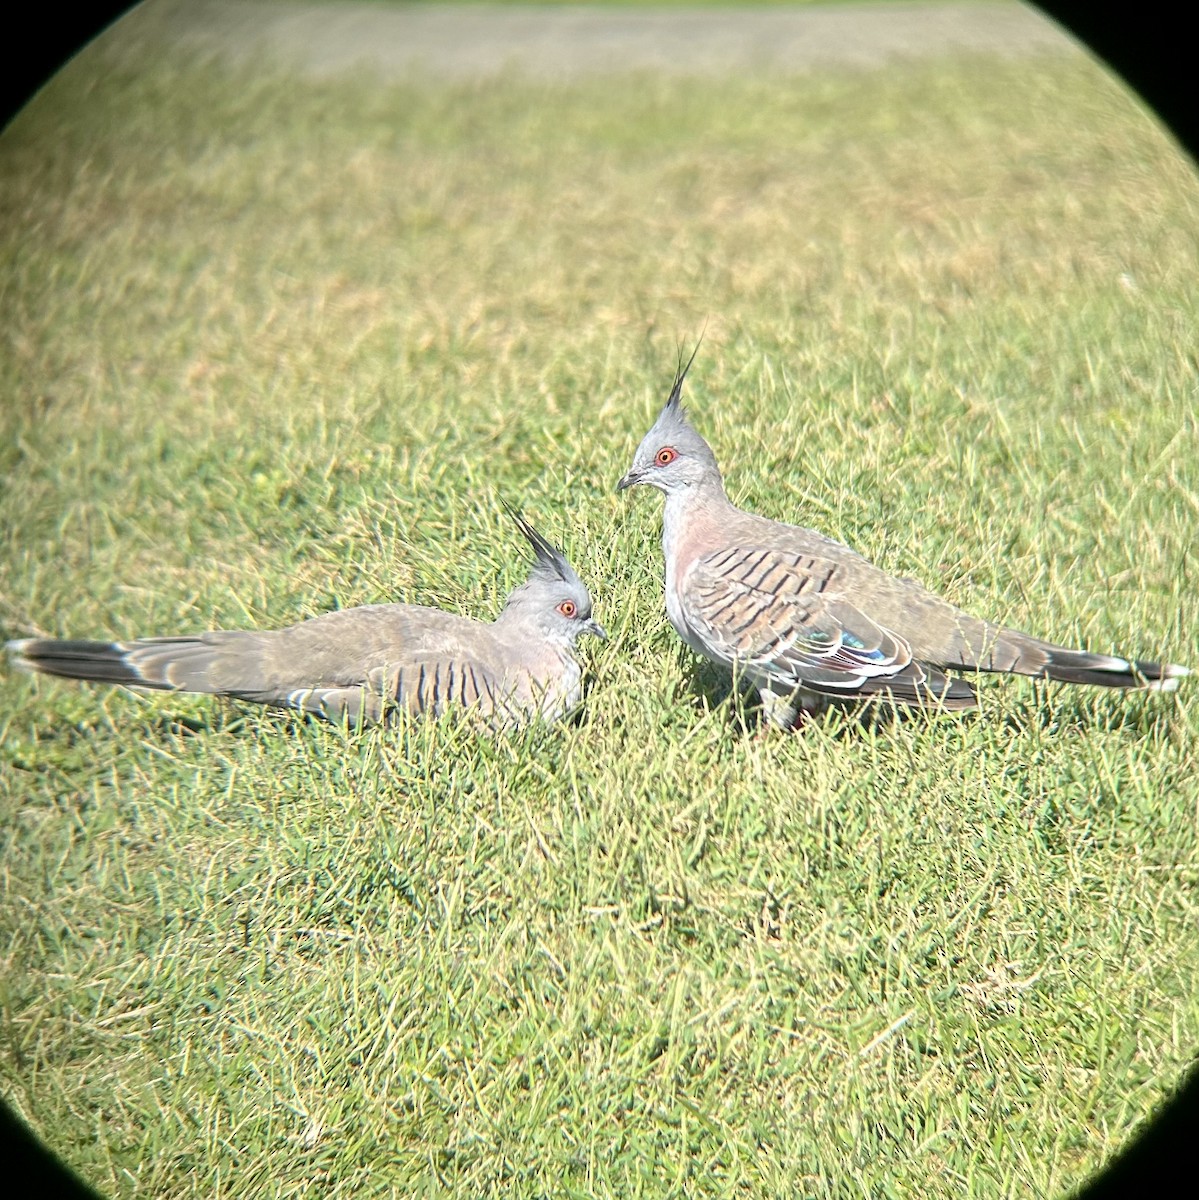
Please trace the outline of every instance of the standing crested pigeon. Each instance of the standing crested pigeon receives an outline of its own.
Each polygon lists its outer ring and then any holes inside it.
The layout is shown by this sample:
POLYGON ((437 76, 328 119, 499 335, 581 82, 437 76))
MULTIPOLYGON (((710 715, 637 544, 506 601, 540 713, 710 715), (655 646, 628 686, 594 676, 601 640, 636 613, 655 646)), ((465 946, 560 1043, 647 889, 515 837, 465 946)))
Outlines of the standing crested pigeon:
POLYGON ((911 580, 892 577, 847 547, 819 533, 739 510, 727 499, 713 451, 689 423, 679 400, 690 361, 678 370, 665 407, 641 443, 617 490, 645 483, 665 493, 663 532, 666 610, 671 623, 687 645, 757 687, 767 717, 784 729, 835 699, 873 698, 904 706, 927 705, 957 711, 975 706, 975 691, 967 681, 945 675, 945 670, 1004 672, 1074 683, 1172 692, 1190 671, 1184 666, 1132 660, 1062 647, 969 615, 911 580))
POLYGON ((111 643, 85 640, 26 639, 6 644, 16 668, 57 676, 119 684, 142 689, 208 693, 305 712, 335 721, 378 722, 397 709, 438 715, 454 706, 474 709, 495 725, 517 724, 537 716, 553 721, 577 707, 581 700, 581 668, 574 654, 577 641, 587 633, 606 640, 605 630, 593 619, 590 593, 561 553, 511 508, 507 509, 536 554, 527 581, 511 591, 499 616, 490 624, 429 607, 400 604, 371 605, 331 612, 276 631, 221 631, 111 643))

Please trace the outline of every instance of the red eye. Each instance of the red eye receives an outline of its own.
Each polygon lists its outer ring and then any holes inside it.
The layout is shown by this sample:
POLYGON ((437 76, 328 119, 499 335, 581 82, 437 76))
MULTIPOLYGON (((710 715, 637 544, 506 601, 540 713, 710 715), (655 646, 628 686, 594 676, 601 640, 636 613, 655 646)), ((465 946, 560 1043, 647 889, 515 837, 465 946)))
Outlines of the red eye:
POLYGON ((659 466, 664 466, 668 465, 678 457, 677 451, 671 447, 663 447, 657 453, 655 457, 655 464, 659 466))
POLYGON ((563 616, 569 619, 575 618, 577 611, 577 605, 571 600, 563 600, 557 607, 557 611, 563 616))

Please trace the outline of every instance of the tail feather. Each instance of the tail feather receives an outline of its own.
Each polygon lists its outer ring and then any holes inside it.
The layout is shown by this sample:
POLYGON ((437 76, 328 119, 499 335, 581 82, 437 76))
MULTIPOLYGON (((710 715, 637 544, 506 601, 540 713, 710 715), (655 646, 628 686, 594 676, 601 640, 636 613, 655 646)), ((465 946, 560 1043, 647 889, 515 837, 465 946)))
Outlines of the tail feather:
POLYGON ((216 657, 216 649, 199 637, 144 638, 125 643, 67 639, 22 639, 6 643, 12 664, 17 669, 59 677, 108 683, 155 690, 210 692, 216 691, 210 680, 210 670, 216 657))
POLYGON ((1078 651, 1056 650, 1051 656, 1040 673, 1044 678, 1067 683, 1088 684, 1106 687, 1167 691, 1177 691, 1180 680, 1191 673, 1189 668, 1176 664, 1165 664, 1143 660, 1127 660, 1078 651))
POLYGON ((1177 690, 1181 679, 1191 674, 1190 668, 1177 664, 1128 659, 1058 646, 1012 631, 1004 631, 1000 636, 1000 644, 1013 653, 1011 665, 1005 668, 1010 672, 1067 683, 1092 685, 1113 688, 1171 691, 1177 690))

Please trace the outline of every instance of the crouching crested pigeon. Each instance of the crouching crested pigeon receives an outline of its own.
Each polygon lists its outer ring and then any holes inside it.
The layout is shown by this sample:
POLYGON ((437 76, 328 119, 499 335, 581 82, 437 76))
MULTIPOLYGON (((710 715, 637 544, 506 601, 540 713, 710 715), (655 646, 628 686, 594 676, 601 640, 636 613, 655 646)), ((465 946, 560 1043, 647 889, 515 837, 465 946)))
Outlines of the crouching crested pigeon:
POLYGON ((11 641, 6 645, 16 668, 62 677, 118 684, 140 689, 209 693, 313 714, 333 721, 374 722, 399 709, 436 715, 456 706, 474 710, 494 725, 515 725, 539 716, 551 722, 576 708, 582 699, 581 669, 575 654, 577 640, 589 634, 605 640, 606 632, 593 618, 589 592, 561 553, 509 507, 508 511, 535 551, 528 579, 510 593, 499 616, 490 624, 430 607, 401 604, 370 605, 332 612, 274 631, 235 630, 114 642, 36 638, 11 641))
POLYGON ((812 530, 778 522, 738 509, 727 499, 714 452, 690 424, 679 400, 690 361, 678 370, 665 407, 637 449, 632 467, 618 483, 618 491, 644 483, 665 493, 663 532, 666 608, 670 622, 687 645, 758 689, 766 716, 785 729, 832 700, 877 699, 896 705, 967 709, 977 702, 971 683, 945 671, 1012 673, 1070 683, 1174 691, 1189 668, 1068 649, 975 617, 955 607, 912 580, 892 577, 841 543, 812 530))

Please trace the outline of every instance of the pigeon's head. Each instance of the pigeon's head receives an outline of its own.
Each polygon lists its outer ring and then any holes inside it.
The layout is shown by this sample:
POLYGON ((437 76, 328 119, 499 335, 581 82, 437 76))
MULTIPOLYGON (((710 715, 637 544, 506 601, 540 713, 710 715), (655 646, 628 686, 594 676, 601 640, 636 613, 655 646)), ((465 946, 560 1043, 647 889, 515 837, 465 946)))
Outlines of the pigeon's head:
POLYGON ((533 548, 534 558, 527 581, 510 592, 505 604, 504 615, 517 614, 524 620, 531 621, 546 638, 574 643, 581 637, 589 634, 606 641, 607 634, 601 625, 592 618, 592 600, 586 587, 560 551, 539 534, 528 522, 505 503, 504 506, 533 548))
POLYGON ((655 422, 638 447, 631 467, 617 484, 618 492, 640 484, 656 487, 668 495, 685 491, 706 483, 720 484, 719 468, 708 444, 690 424, 680 401, 683 382, 695 356, 695 351, 685 365, 680 362, 667 402, 655 422))

